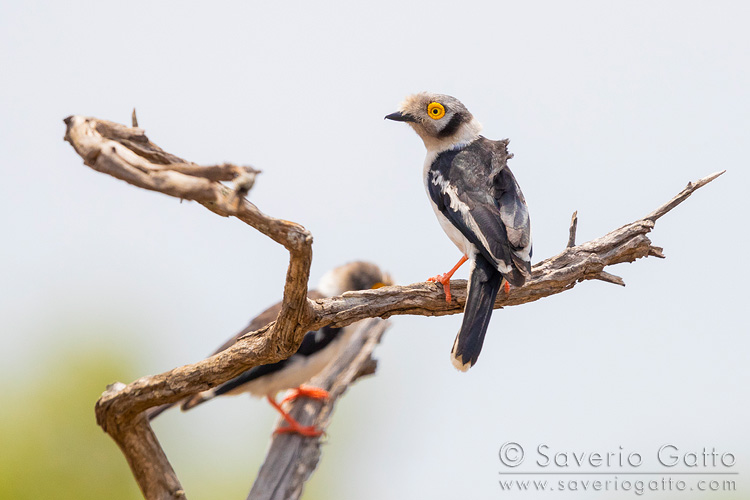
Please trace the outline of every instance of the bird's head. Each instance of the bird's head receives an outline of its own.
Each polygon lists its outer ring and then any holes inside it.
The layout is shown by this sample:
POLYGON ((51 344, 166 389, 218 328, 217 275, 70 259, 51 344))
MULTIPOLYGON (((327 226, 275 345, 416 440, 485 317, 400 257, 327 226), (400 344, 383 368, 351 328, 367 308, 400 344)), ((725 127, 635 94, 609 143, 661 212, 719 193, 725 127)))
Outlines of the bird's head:
POLYGON ((427 149, 433 151, 440 151, 451 148, 457 145, 470 142, 477 138, 481 130, 481 125, 458 99, 451 96, 425 92, 421 92, 407 97, 401 104, 397 112, 385 116, 385 119, 407 122, 423 140, 427 149))
POLYGON ((337 296, 342 294, 347 291, 374 289, 394 284, 391 277, 380 269, 377 265, 367 262, 361 261, 355 261, 335 268, 324 275, 321 279, 317 289, 326 296, 337 296))

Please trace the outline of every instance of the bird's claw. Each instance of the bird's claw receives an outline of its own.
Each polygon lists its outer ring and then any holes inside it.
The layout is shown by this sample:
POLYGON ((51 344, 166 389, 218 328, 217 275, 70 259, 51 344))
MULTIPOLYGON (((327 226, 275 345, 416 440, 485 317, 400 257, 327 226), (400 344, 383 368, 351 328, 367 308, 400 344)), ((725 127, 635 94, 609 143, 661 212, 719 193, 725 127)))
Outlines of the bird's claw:
POLYGON ((452 298, 450 291, 450 275, 447 273, 441 274, 427 279, 427 281, 436 283, 440 283, 443 287, 446 299, 446 302, 450 303, 452 298))
POLYGON ((291 394, 283 399, 280 404, 282 405, 287 402, 296 399, 300 397, 306 397, 314 399, 328 400, 330 396, 329 392, 321 388, 310 386, 304 386, 304 385, 294 389, 291 394))
POLYGON ((318 429, 314 426, 303 426, 297 423, 295 426, 291 424, 283 427, 279 427, 275 429, 274 434, 293 433, 299 434, 305 437, 318 437, 324 434, 324 431, 318 429))

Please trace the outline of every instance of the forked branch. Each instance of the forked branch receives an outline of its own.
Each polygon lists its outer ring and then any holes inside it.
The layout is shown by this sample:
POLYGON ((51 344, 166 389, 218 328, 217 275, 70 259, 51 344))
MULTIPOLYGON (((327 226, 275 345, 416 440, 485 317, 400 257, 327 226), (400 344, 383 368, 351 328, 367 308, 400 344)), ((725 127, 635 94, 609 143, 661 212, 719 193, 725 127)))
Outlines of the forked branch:
MULTIPOLYGON (((306 298, 312 251, 312 235, 300 225, 268 216, 244 198, 250 188, 258 171, 251 168, 226 165, 202 167, 165 152, 149 141, 142 130, 92 118, 74 116, 66 119, 66 138, 89 167, 142 188, 197 202, 219 215, 236 217, 284 246, 290 253, 282 310, 275 322, 259 330, 245 335, 232 347, 200 362, 183 366, 161 374, 141 378, 127 385, 117 384, 103 394, 96 407, 98 424, 120 445, 146 498, 184 498, 184 493, 142 412, 151 407, 173 402, 220 384, 257 365, 271 363, 289 356, 295 351, 305 333, 327 325, 344 326, 363 319, 399 315, 441 316, 462 312, 466 297, 466 281, 451 281, 452 301, 447 304, 440 286, 427 282, 347 293, 340 297, 311 301, 306 298)), ((588 242, 575 246, 576 215, 571 222, 568 245, 564 251, 533 266, 532 276, 524 286, 498 295, 495 308, 524 304, 570 289, 581 281, 593 279, 624 285, 623 279, 605 271, 606 267, 648 256, 663 257, 662 249, 653 245, 647 236, 657 220, 700 188, 723 173, 719 172, 692 183, 671 200, 644 217, 588 242)))

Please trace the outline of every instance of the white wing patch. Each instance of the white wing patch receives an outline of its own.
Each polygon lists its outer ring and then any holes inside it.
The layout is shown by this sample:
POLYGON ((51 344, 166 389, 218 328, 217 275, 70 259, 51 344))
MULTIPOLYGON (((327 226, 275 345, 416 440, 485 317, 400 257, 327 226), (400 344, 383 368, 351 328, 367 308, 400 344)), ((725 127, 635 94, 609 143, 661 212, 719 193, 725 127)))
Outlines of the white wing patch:
POLYGON ((314 337, 315 343, 319 343, 318 344, 322 342, 325 336, 325 331, 324 333, 323 327, 315 332, 314 337))
POLYGON ((530 254, 532 247, 532 240, 530 236, 528 245, 527 245, 519 250, 513 250, 514 253, 526 262, 530 262, 531 258, 530 254))
MULTIPOLYGON (((464 221, 470 229, 477 237, 492 258, 498 269, 501 273, 509 273, 513 270, 491 252, 491 248, 485 236, 472 216, 468 205, 461 201, 458 195, 456 188, 447 181, 443 177, 439 172, 433 172, 432 182, 435 186, 439 186, 442 193, 447 195, 450 201, 450 208, 461 215, 464 221)), ((454 242, 458 245, 449 232, 443 227, 454 242)), ((464 254, 468 254, 464 249, 464 254)), ((443 225, 441 219, 441 226, 443 225)))

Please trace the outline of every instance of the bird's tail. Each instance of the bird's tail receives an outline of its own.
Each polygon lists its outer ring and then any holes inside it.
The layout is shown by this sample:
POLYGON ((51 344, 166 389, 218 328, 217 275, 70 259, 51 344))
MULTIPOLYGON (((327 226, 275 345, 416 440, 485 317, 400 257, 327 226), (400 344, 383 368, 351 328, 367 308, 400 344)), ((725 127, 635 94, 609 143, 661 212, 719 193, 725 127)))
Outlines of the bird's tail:
POLYGON ((172 407, 178 403, 169 403, 158 406, 150 408, 145 412, 148 420, 150 421, 155 418, 162 413, 172 407))
POLYGON ((184 411, 191 409, 205 402, 210 400, 219 395, 217 392, 217 388, 213 388, 194 395, 186 399, 181 406, 181 409, 184 411))
POLYGON ((481 351, 484 339, 492 312, 494 303, 502 282, 503 278, 499 271, 479 253, 472 262, 473 267, 470 273, 469 285, 462 326, 455 340, 451 354, 451 359, 454 366, 461 371, 466 371, 475 364, 481 351))
POLYGON ((155 418, 162 413, 172 407, 181 404, 181 408, 183 411, 188 410, 213 398, 217 395, 214 389, 211 389, 194 395, 180 401, 174 403, 170 403, 151 408, 146 411, 146 415, 149 421, 155 418))

